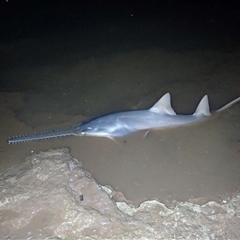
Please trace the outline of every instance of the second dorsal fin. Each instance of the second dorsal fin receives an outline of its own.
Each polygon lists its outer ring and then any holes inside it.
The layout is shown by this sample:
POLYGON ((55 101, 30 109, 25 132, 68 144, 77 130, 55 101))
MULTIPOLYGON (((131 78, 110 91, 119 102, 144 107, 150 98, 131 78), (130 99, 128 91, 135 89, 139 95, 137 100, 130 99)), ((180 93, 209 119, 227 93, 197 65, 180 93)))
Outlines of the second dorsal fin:
POLYGON ((153 112, 159 113, 172 115, 176 115, 176 113, 173 109, 171 105, 171 98, 170 93, 167 93, 161 97, 149 110, 153 112))

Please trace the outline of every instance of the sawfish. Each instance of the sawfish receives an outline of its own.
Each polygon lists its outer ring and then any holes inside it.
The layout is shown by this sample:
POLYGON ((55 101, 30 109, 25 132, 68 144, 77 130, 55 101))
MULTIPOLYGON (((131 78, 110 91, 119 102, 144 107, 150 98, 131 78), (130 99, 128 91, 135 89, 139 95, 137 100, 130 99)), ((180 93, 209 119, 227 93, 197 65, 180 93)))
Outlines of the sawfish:
MULTIPOLYGON (((210 112, 208 96, 206 95, 202 98, 193 114, 189 115, 182 115, 176 114, 171 105, 171 97, 169 93, 165 93, 151 108, 144 110, 137 110, 113 113, 109 114, 83 122, 74 125, 67 128, 38 132, 22 135, 15 136, 8 139, 8 143, 11 144, 31 141, 45 139, 68 136, 74 135, 75 136, 83 136, 106 137, 114 140, 116 138, 125 136, 135 132, 141 131, 145 130, 147 134, 151 130, 187 125, 198 122, 204 119, 211 117, 212 113, 210 112)), ((214 112, 220 112, 230 107, 234 104, 240 101, 240 96, 226 105, 214 112)))

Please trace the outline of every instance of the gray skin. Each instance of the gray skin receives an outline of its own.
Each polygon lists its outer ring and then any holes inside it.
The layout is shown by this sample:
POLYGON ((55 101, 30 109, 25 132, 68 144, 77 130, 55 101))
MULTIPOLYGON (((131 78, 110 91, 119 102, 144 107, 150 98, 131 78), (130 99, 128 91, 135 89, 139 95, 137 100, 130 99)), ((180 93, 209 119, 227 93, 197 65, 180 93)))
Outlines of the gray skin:
POLYGON ((145 130, 148 131, 152 129, 158 129, 166 127, 172 127, 177 126, 184 125, 198 121, 205 117, 202 115, 197 115, 199 116, 191 115, 177 115, 161 114, 147 110, 139 110, 137 111, 131 111, 120 113, 116 113, 104 116, 93 120, 81 125, 77 129, 77 135, 95 136, 112 138, 117 137, 122 137, 137 131, 145 130))
POLYGON ((113 138, 118 137, 122 137, 137 131, 154 129, 166 127, 185 125, 191 123, 201 120, 205 116, 183 115, 175 115, 173 116, 165 114, 165 115, 152 112, 148 110, 141 110, 137 111, 132 111, 112 114, 97 118, 88 122, 84 123, 80 123, 68 128, 64 129, 59 129, 43 132, 35 133, 13 137, 8 139, 8 144, 17 143, 45 139, 68 136, 72 135, 79 136, 93 136, 113 138))
MULTIPOLYGON (((84 136, 107 137, 112 139, 118 137, 122 137, 135 132, 143 130, 147 132, 154 129, 159 129, 169 127, 174 127, 184 125, 186 125, 200 121, 205 118, 211 116, 209 109, 208 97, 205 95, 200 102, 194 114, 190 115, 177 115, 171 106, 169 93, 167 93, 155 104, 149 109, 115 113, 107 115, 82 123, 77 124, 68 128, 63 129, 59 129, 42 132, 23 135, 9 138, 7 143, 11 144, 44 139, 68 136, 72 135, 79 136, 84 136)), ((240 97, 239 97, 217 111, 217 113, 231 106, 240 100, 240 97)))

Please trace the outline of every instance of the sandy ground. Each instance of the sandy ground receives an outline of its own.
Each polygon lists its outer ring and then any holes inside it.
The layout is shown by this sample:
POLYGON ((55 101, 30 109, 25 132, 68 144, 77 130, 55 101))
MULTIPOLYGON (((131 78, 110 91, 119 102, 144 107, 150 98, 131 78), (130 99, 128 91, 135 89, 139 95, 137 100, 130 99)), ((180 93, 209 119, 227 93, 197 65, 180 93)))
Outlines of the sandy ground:
POLYGON ((149 108, 153 104, 166 92, 171 92, 173 107, 177 113, 192 114, 203 95, 208 94, 212 111, 216 110, 240 95, 240 53, 237 48, 214 48, 204 43, 198 48, 184 47, 177 50, 173 48, 173 40, 169 43, 149 44, 144 48, 143 43, 129 44, 128 39, 119 40, 117 36, 118 30, 116 26, 105 28, 97 28, 85 38, 92 38, 87 45, 81 34, 76 33, 68 38, 56 36, 43 39, 25 39, 7 43, 1 43, 1 52, 5 62, 1 67, 1 78, 4 82, 0 96, 0 166, 1 172, 14 165, 23 161, 30 153, 60 147, 70 147, 72 156, 83 162, 83 168, 90 172, 101 185, 110 185, 118 191, 123 192, 127 199, 139 203, 148 199, 157 199, 169 205, 173 202, 199 198, 204 202, 213 199, 222 199, 222 195, 228 195, 239 190, 240 155, 238 142, 240 138, 240 105, 238 104, 204 122, 193 126, 153 131, 143 140, 144 133, 138 133, 123 139, 119 139, 117 144, 106 138, 83 138, 73 137, 11 145, 6 144, 9 136, 68 126, 86 119, 117 111, 149 108), (107 36, 115 36, 115 42, 107 42, 107 36), (94 37, 99 33, 100 39, 94 42, 94 37))

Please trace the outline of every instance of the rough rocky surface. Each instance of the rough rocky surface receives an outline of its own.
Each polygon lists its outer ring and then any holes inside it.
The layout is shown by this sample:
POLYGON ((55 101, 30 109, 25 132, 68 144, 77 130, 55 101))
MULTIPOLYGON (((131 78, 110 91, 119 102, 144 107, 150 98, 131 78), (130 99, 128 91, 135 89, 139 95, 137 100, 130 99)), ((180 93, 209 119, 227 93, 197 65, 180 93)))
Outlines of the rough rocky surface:
POLYGON ((107 186, 101 186, 92 178, 90 174, 83 170, 79 161, 71 157, 67 148, 62 148, 31 155, 21 164, 11 168, 1 175, 0 182, 0 239, 185 239, 240 239, 240 195, 235 195, 219 204, 215 202, 209 202, 203 206, 186 202, 179 203, 174 209, 169 209, 163 204, 154 200, 143 202, 138 208, 126 202, 122 193, 117 193, 107 186))

